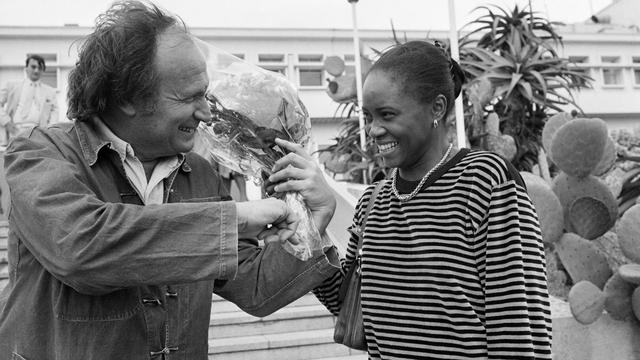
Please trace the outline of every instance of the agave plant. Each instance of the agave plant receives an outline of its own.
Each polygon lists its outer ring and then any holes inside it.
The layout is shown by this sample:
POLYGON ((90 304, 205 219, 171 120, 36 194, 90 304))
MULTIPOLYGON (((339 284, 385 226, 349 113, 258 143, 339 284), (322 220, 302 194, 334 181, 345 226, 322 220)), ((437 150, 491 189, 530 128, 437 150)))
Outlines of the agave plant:
POLYGON ((552 109, 559 112, 563 111, 559 105, 571 104, 578 107, 572 94, 571 90, 580 87, 581 82, 590 79, 581 72, 571 70, 568 60, 556 57, 551 57, 546 50, 528 44, 523 46, 517 43, 508 47, 510 51, 499 54, 482 48, 471 48, 465 49, 465 57, 461 60, 461 64, 472 79, 485 78, 490 81, 493 87, 493 96, 500 99, 507 108, 514 109, 535 105, 552 109))
POLYGON ((555 31, 554 26, 562 24, 558 22, 551 22, 544 18, 538 16, 533 12, 521 9, 516 5, 511 13, 495 5, 477 7, 472 11, 485 10, 489 12, 464 26, 474 26, 460 41, 460 47, 465 47, 470 44, 493 51, 506 49, 510 44, 533 44, 537 47, 542 47, 549 51, 553 56, 557 56, 554 47, 562 43, 560 35, 555 31), (480 39, 474 39, 480 34, 480 39))
POLYGON ((589 84, 591 78, 580 72, 572 70, 567 59, 559 58, 553 47, 561 43, 561 38, 553 28, 554 24, 530 11, 515 7, 512 13, 495 6, 489 7, 483 6, 476 9, 489 12, 464 27, 475 27, 461 39, 461 65, 465 71, 469 80, 465 86, 468 102, 472 103, 471 115, 467 120, 467 133, 472 144, 482 132, 484 115, 488 112, 496 112, 500 119, 500 131, 513 137, 519 150, 512 161, 519 170, 529 170, 537 162, 538 150, 541 145, 541 132, 549 110, 557 112, 562 112, 561 105, 572 105, 581 112, 572 95, 572 91, 589 84), (480 96, 471 96, 481 83, 490 83, 490 87, 480 96))
POLYGON ((384 165, 382 158, 378 154, 377 148, 369 136, 367 138, 366 151, 361 148, 360 143, 360 130, 358 118, 348 117, 342 119, 340 132, 334 139, 336 143, 318 151, 323 155, 323 161, 326 170, 334 174, 341 174, 347 180, 351 182, 362 183, 369 183, 386 177, 388 170, 384 165))

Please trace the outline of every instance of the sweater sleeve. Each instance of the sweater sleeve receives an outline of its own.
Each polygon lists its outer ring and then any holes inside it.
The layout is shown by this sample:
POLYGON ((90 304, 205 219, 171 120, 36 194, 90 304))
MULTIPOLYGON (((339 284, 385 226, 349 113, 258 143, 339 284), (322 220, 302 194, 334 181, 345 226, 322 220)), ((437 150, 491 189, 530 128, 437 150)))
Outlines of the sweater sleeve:
POLYGON ((523 187, 514 178, 492 187, 487 215, 480 226, 478 239, 482 241, 484 246, 484 269, 480 269, 480 277, 484 281, 487 347, 489 359, 551 359, 551 337, 552 333, 549 300, 547 288, 544 252, 538 219, 533 206, 523 187))
POLYGON ((326 308, 335 315, 339 313, 341 304, 338 298, 339 289, 345 275, 354 261, 358 244, 358 237, 355 232, 355 228, 361 224, 364 213, 370 199, 375 186, 369 186, 363 193, 356 206, 352 224, 347 230, 350 235, 347 245, 345 257, 341 259, 342 271, 336 272, 333 276, 329 278, 321 285, 313 290, 313 293, 326 308))

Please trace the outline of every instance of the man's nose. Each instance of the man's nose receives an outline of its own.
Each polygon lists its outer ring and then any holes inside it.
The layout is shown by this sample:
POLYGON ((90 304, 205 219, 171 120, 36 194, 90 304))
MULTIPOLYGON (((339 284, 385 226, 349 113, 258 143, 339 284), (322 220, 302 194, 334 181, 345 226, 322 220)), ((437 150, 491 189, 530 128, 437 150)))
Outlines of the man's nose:
POLYGON ((210 108, 209 103, 204 96, 197 102, 197 107, 193 114, 195 119, 208 125, 212 124, 213 117, 210 108))

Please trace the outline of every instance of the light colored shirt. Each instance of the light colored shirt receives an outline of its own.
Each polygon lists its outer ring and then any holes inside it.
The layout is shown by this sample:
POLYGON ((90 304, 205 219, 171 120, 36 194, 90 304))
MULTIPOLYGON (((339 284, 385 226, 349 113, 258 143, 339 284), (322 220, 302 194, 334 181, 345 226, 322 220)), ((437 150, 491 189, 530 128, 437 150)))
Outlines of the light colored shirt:
POLYGON ((163 158, 159 160, 155 167, 148 181, 142 162, 137 158, 131 145, 116 136, 100 118, 94 117, 98 136, 104 140, 110 142, 110 147, 117 152, 123 164, 126 175, 141 199, 145 205, 152 204, 163 204, 164 184, 163 180, 181 165, 184 160, 184 155, 163 158))
POLYGON ((39 120, 40 111, 42 103, 41 88, 42 85, 40 81, 33 82, 29 80, 24 80, 19 102, 16 111, 16 115, 13 122, 17 124, 24 123, 38 124, 39 120))

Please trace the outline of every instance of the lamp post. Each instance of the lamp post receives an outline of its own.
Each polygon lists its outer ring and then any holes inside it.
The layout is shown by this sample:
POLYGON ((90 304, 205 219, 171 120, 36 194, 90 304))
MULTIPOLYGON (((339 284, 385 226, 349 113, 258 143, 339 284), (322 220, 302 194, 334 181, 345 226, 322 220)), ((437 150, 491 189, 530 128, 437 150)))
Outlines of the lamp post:
POLYGON ((355 57, 355 66, 356 88, 360 134, 360 144, 363 151, 366 151, 366 139, 364 117, 362 111, 363 102, 362 89, 362 77, 360 56, 361 58, 357 23, 356 6, 358 0, 347 0, 351 4, 352 10, 353 34, 353 38, 355 57))
MULTIPOLYGON (((366 142, 365 124, 362 109, 363 105, 362 86, 361 58, 359 40, 357 23, 356 6, 358 0, 346 0, 351 4, 352 10, 353 36, 355 63, 356 90, 358 110, 360 141, 360 145, 363 152, 367 151, 366 142)), ((363 179, 366 184, 368 182, 368 178, 366 169, 363 169, 363 179)))
MULTIPOLYGON (((449 36, 451 55, 452 59, 459 62, 459 49, 457 28, 456 24, 454 0, 448 0, 449 10, 449 36)), ((462 98, 462 94, 455 99, 456 136, 459 149, 466 146, 466 140, 464 124, 464 119, 462 98)))

